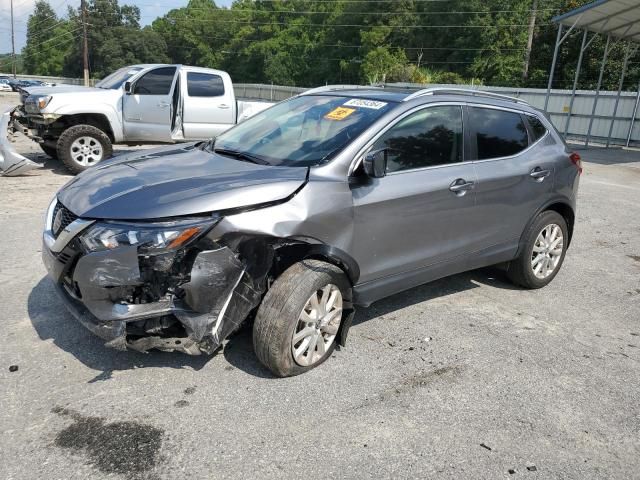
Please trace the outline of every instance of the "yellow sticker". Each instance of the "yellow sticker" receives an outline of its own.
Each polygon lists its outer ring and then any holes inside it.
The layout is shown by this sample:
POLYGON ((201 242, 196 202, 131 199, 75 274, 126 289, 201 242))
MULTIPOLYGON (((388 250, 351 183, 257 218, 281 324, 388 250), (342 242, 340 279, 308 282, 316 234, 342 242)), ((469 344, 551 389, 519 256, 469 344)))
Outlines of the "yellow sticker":
POLYGON ((354 112, 356 111, 356 109, 341 107, 337 107, 332 111, 325 115, 324 118, 330 120, 343 120, 354 112))

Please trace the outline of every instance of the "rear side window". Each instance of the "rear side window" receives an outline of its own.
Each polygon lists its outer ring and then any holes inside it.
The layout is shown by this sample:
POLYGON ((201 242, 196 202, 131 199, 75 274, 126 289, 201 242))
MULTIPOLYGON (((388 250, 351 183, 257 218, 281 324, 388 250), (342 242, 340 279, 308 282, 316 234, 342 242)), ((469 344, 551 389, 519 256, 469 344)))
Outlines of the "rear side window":
POLYGON ((503 157, 515 155, 528 147, 528 136, 526 127, 520 114, 501 110, 475 107, 470 107, 469 111, 470 119, 475 135, 477 147, 477 156, 479 160, 503 157))
POLYGON ((423 109, 408 116, 400 121, 378 139, 371 150, 386 148, 388 155, 387 171, 391 172, 462 162, 462 110, 460 106, 438 106, 423 109))
POLYGON ((151 71, 142 76, 135 84, 134 94, 145 95, 169 95, 176 69, 176 67, 162 67, 151 71))
POLYGON ((219 75, 194 72, 187 72, 187 87, 188 95, 192 97, 210 97, 221 96, 225 94, 224 84, 222 79, 219 75))
POLYGON ((536 117, 527 115, 526 117, 529 122, 533 136, 531 144, 535 142, 541 138, 546 134, 547 130, 543 123, 536 117))

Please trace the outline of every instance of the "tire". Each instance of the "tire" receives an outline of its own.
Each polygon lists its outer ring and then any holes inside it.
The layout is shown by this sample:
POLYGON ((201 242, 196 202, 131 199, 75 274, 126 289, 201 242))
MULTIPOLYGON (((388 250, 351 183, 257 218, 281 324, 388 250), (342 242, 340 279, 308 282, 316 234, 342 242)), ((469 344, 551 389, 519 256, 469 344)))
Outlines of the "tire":
POLYGON ((58 159, 57 149, 54 147, 47 146, 43 144, 40 144, 40 147, 45 154, 50 157, 54 159, 58 159))
POLYGON ((79 173, 107 158, 112 155, 112 144, 110 139, 107 134, 98 128, 90 125, 74 125, 65 130, 58 139, 57 146, 57 151, 58 157, 72 173, 79 173))
MULTIPOLYGON (((343 310, 337 311, 338 297, 336 290, 340 291, 339 306, 351 288, 346 276, 341 269, 331 264, 316 260, 304 260, 293 265, 278 277, 266 294, 257 312, 253 328, 253 341, 255 353, 260 361, 276 376, 283 377, 298 375, 318 366, 332 354, 338 339, 337 335, 345 314, 343 310), (301 334, 301 330, 310 331, 314 330, 310 323, 301 323, 316 318, 313 311, 302 320, 303 311, 309 304, 313 295, 322 302, 322 289, 327 289, 329 296, 334 295, 334 310, 329 309, 333 314, 321 318, 334 317, 321 331, 319 337, 315 332, 295 343, 294 333, 301 334), (297 349, 303 350, 308 337, 306 356, 294 357, 294 348, 298 345, 297 349), (309 357, 310 345, 314 337, 319 342, 309 357), (328 345, 330 334, 335 335, 328 345)), ((316 324, 321 324, 325 321, 317 320, 316 324)))
MULTIPOLYGON (((507 274, 510 280, 515 284, 528 289, 536 289, 544 287, 552 281, 559 271, 563 263, 569 238, 567 225, 565 219, 558 213, 554 211, 545 211, 538 215, 525 233, 523 250, 518 258, 510 262, 507 274), (561 252, 553 255, 553 252, 558 250, 558 245, 546 253, 554 256, 549 257, 549 267, 554 266, 550 272, 545 269, 544 251, 549 249, 545 246, 536 246, 537 240, 540 235, 544 235, 545 229, 555 226, 559 227, 563 237, 560 242, 561 252), (542 251, 534 251, 534 246, 542 251), (536 269, 541 269, 537 274, 536 269), (546 273, 546 277, 540 277, 546 273)), ((553 230, 546 230, 547 236, 553 239, 553 230)), ((556 237, 550 246, 559 239, 556 237)))

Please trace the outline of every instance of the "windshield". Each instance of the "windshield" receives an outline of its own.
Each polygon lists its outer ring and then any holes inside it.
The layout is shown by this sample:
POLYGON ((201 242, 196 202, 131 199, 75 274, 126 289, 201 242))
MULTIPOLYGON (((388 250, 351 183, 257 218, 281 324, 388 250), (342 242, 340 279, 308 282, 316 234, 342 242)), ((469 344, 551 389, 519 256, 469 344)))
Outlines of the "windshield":
POLYGON ((269 165, 304 166, 317 165, 328 161, 346 146, 376 120, 395 105, 395 103, 337 96, 314 96, 310 95, 297 97, 278 104, 252 117, 215 139, 214 150, 222 154, 242 154, 269 165))
POLYGON ((103 79, 94 86, 105 89, 118 89, 130 78, 135 74, 141 71, 143 67, 125 67, 116 71, 103 79))

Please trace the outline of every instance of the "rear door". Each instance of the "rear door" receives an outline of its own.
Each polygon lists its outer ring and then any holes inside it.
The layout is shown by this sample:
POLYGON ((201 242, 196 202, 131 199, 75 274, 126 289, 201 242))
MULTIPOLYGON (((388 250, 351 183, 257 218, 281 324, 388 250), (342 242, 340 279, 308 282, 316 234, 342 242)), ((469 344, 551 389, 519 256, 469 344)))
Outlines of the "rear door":
POLYGON ((468 106, 468 115, 471 132, 471 148, 478 180, 476 191, 478 223, 477 236, 488 246, 503 246, 507 249, 517 247, 517 243, 527 223, 549 195, 553 186, 554 162, 553 142, 549 143, 549 135, 543 125, 539 124, 537 134, 529 123, 528 116, 516 110, 482 106, 468 106))
POLYGON ((182 102, 183 107, 182 112, 183 131, 185 139, 206 139, 218 135, 235 124, 236 114, 235 94, 230 87, 231 83, 222 71, 218 74, 208 72, 184 70, 181 74, 182 91, 183 95, 182 102))
POLYGON ((174 110, 172 98, 176 77, 176 66, 168 66, 153 69, 144 74, 132 84, 132 94, 125 94, 123 98, 123 113, 125 137, 127 141, 131 140, 155 142, 171 142, 171 127, 174 110))
POLYGON ((353 187, 354 217, 354 247, 361 270, 360 281, 365 282, 420 269, 453 259, 474 249, 473 220, 475 213, 475 175, 472 162, 464 162, 463 119, 461 105, 438 105, 425 107, 406 115, 376 139, 370 150, 389 149, 386 177, 373 179, 353 187))

